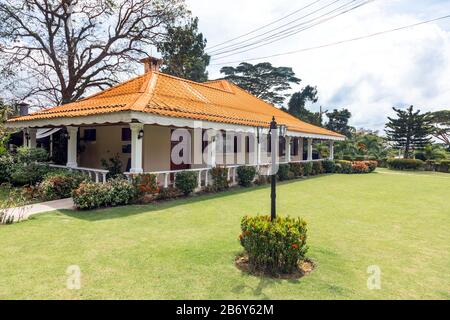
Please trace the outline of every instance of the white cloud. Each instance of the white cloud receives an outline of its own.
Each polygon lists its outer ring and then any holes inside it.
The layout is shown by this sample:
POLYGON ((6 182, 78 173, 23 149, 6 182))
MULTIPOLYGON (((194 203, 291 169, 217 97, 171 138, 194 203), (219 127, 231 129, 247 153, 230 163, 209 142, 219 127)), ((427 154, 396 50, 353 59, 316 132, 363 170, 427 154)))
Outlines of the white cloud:
MULTIPOLYGON (((434 110, 450 107, 450 19, 443 21, 360 41, 327 48, 263 60, 278 66, 291 66, 299 77, 303 79, 302 85, 310 84, 318 86, 320 97, 319 103, 328 109, 346 107, 353 113, 352 126, 376 129, 383 129, 385 121, 393 106, 402 107, 412 104, 424 110, 434 110)), ((425 4, 403 0, 389 1, 378 0, 359 9, 292 37, 252 51, 224 59, 222 62, 241 60, 304 48, 342 40, 414 23, 450 13, 450 3, 446 1, 429 1, 425 4)), ((307 1, 273 0, 217 1, 188 0, 192 13, 200 18, 200 28, 212 46, 216 44, 268 23, 311 2, 307 1)), ((211 78, 221 77, 219 66, 211 66, 209 70, 211 78)))

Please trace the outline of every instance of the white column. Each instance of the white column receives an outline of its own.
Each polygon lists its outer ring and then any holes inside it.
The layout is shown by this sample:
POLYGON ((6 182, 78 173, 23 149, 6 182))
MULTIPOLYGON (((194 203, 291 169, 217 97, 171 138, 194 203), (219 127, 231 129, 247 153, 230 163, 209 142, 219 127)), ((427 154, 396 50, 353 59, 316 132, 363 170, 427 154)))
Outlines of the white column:
POLYGON ((36 139, 37 129, 35 128, 28 128, 29 138, 28 143, 28 147, 31 148, 36 148, 37 144, 36 139))
POLYGON ((305 159, 303 159, 304 147, 304 140, 303 138, 299 138, 298 141, 299 146, 298 144, 299 159, 301 160, 301 161, 305 159))
POLYGON ((290 136, 286 136, 285 139, 285 156, 286 154, 285 158, 288 163, 291 162, 291 138, 290 136))
POLYGON ((214 136, 211 138, 210 153, 210 165, 213 169, 216 165, 216 155, 217 149, 216 136, 214 136))
POLYGON ((72 167, 74 168, 78 166, 77 163, 77 139, 78 127, 66 127, 68 135, 67 148, 67 162, 66 166, 68 167, 72 167))
POLYGON ((254 154, 253 157, 254 161, 254 165, 259 169, 259 168, 261 161, 261 138, 262 133, 261 133, 259 128, 256 128, 255 133, 253 137, 253 145, 254 149, 253 150, 254 154))
POLYGON ((330 160, 334 160, 334 141, 329 141, 329 158, 330 160))
POLYGON ((307 160, 310 161, 313 159, 313 155, 312 142, 313 139, 309 138, 307 141, 308 145, 307 146, 307 160))
POLYGON ((144 136, 140 137, 141 130, 144 130, 144 125, 141 123, 130 123, 131 137, 131 164, 130 173, 143 173, 142 158, 143 160, 143 137, 144 136))

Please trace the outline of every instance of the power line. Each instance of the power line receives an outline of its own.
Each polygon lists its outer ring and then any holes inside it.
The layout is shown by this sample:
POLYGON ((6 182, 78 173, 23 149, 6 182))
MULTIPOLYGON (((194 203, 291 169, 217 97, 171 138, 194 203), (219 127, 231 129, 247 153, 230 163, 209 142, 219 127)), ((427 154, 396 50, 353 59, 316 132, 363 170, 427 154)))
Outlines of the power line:
POLYGON ((313 47, 305 48, 293 51, 281 53, 276 54, 267 56, 260 57, 243 60, 226 62, 223 63, 211 64, 211 66, 216 66, 230 64, 252 61, 270 58, 287 55, 290 55, 303 52, 329 47, 346 43, 365 39, 382 35, 415 27, 437 21, 450 18, 450 14, 447 15, 417 23, 396 28, 382 31, 362 36, 330 43, 313 47))
POLYGON ((297 25, 295 29, 289 29, 250 44, 245 45, 239 48, 233 49, 212 55, 213 58, 218 55, 222 55, 226 53, 235 52, 228 55, 217 58, 220 59, 242 53, 247 52, 266 45, 274 43, 309 29, 326 22, 330 20, 340 16, 346 13, 354 10, 375 0, 366 0, 350 8, 348 8, 336 14, 331 16, 315 22, 319 18, 326 16, 340 9, 347 7, 349 3, 346 4, 323 15, 317 18, 312 19, 307 23, 314 22, 307 26, 300 28, 296 28, 302 24, 297 25), (248 49, 236 52, 233 51, 243 49, 248 47, 253 47, 248 49), (269 41, 274 38, 276 40, 269 41))
POLYGON ((308 8, 323 0, 317 0, 283 17, 263 26, 257 28, 244 34, 228 40, 213 46, 209 47, 209 49, 215 48, 221 46, 225 44, 249 35, 254 33, 267 27, 275 24, 308 8))
MULTIPOLYGON (((210 54, 226 49, 230 47, 236 46, 258 38, 271 33, 275 31, 285 27, 302 19, 320 11, 335 4, 336 3, 343 0, 335 0, 331 3, 329 3, 312 12, 297 18, 289 22, 260 34, 254 36, 245 40, 232 44, 216 49, 213 50, 208 52, 210 54)), ((351 0, 353 1, 351 2, 355 1, 357 0, 351 0)))

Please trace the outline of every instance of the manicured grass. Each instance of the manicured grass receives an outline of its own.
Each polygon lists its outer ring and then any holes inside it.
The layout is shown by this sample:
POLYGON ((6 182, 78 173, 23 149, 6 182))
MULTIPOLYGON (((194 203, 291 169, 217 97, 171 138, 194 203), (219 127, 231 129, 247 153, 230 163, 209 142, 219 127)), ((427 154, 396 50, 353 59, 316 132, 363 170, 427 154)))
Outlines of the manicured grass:
POLYGON ((167 202, 159 205, 133 206, 89 212, 57 212, 40 215, 30 221, 0 227, 0 298, 52 298, 75 299, 111 298, 188 299, 335 299, 395 299, 450 298, 450 208, 449 203, 450 175, 435 173, 404 173, 379 169, 377 173, 366 175, 338 175, 324 176, 282 184, 278 188, 278 214, 304 217, 309 223, 309 256, 318 264, 317 269, 310 275, 298 280, 278 280, 255 277, 242 273, 234 267, 234 258, 241 250, 238 240, 240 218, 247 214, 269 213, 269 186, 167 202), (82 273, 82 290, 68 290, 66 270, 69 265, 79 265, 82 273), (366 283, 368 278, 367 267, 375 264, 381 268, 381 290, 369 290, 366 283))

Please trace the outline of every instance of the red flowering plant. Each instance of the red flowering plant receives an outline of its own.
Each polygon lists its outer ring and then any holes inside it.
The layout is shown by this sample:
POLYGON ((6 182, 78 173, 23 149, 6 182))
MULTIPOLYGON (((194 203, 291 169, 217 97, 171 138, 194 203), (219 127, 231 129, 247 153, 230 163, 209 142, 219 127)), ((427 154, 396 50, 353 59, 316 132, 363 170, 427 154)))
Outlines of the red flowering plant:
POLYGON ((142 197, 143 196, 151 194, 157 194, 159 191, 159 187, 157 182, 157 178, 155 174, 138 174, 134 175, 131 175, 131 180, 136 189, 138 195, 142 197))
POLYGON ((363 161, 354 161, 356 162, 352 162, 352 173, 358 174, 369 173, 369 168, 367 164, 363 161))
POLYGON ((306 243, 307 235, 306 222, 300 218, 280 217, 271 222, 270 216, 261 216, 251 217, 247 216, 242 218, 241 223, 242 234, 239 236, 240 242, 249 258, 249 266, 252 271, 257 271, 267 273, 274 275, 279 274, 286 274, 294 272, 298 267, 300 261, 305 259, 305 255, 308 249, 306 243))

